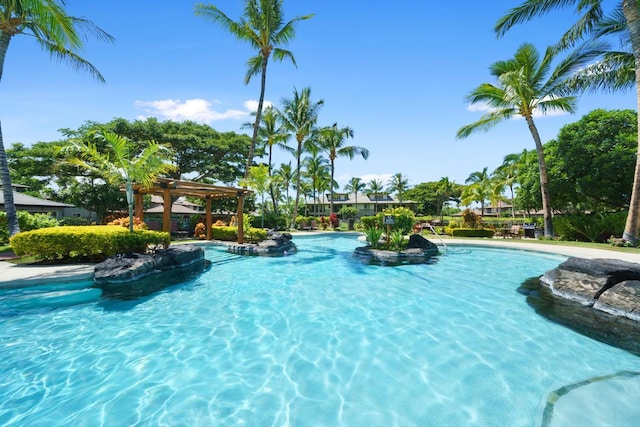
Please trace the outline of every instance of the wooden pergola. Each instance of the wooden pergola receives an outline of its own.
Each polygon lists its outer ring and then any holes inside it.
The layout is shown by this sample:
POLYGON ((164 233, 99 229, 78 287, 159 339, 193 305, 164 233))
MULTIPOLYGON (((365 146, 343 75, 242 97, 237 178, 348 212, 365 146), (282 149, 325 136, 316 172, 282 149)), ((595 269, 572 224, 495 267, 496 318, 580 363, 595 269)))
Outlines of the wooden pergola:
POLYGON ((190 196, 204 199, 206 203, 205 212, 205 221, 207 233, 207 240, 212 240, 212 201, 225 198, 237 198, 237 210, 238 244, 244 243, 243 216, 244 197, 253 192, 245 188, 226 187, 188 181, 184 181, 165 178, 158 178, 152 187, 144 188, 138 185, 134 186, 135 216, 143 218, 143 194, 158 194, 162 195, 164 208, 163 215, 163 231, 167 232, 171 232, 171 216, 172 196, 190 196))

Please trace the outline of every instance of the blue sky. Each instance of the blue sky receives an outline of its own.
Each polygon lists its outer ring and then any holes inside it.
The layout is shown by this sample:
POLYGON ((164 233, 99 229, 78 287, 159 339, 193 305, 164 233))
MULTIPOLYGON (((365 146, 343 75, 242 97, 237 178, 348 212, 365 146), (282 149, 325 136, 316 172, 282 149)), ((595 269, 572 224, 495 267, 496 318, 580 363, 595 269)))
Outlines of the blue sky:
MULTIPOLYGON (((408 177, 411 185, 447 177, 461 184, 471 172, 498 167, 505 155, 535 147, 524 120, 513 120, 463 140, 454 139, 458 128, 478 119, 483 112, 471 111, 463 98, 477 85, 492 81, 487 69, 495 61, 511 58, 521 43, 533 42, 541 51, 556 40, 575 19, 569 12, 559 13, 517 27, 499 40, 492 31, 497 19, 520 1, 464 0, 460 2, 331 0, 285 0, 286 17, 315 13, 315 17, 299 23, 295 38, 289 46, 299 66, 286 62, 269 64, 266 99, 277 106, 297 88, 310 87, 313 100, 324 100, 318 125, 350 126, 355 132, 350 144, 369 148, 369 160, 338 159, 336 163, 336 178, 342 186, 351 176, 385 180, 398 171, 408 177)), ((117 39, 112 45, 89 39, 82 55, 96 66, 106 78, 107 84, 99 84, 87 73, 76 73, 69 65, 53 61, 29 37, 17 36, 9 47, 1 87, 0 115, 6 148, 15 142, 28 143, 61 139, 60 128, 77 128, 86 121, 106 122, 119 116, 129 120, 154 116, 161 120, 192 120, 209 124, 216 130, 240 132, 259 96, 259 78, 254 78, 249 85, 243 85, 247 59, 256 53, 219 26, 194 15, 194 2, 182 0, 114 0, 104 1, 68 0, 69 14, 88 18, 117 39)), ((634 91, 609 95, 584 95, 579 101, 577 114, 536 118, 543 142, 555 138, 560 128, 596 108, 636 109, 634 91)), ((220 0, 212 2, 234 19, 240 18, 242 0, 220 0)), ((288 154, 278 153, 276 162, 293 160, 288 154)))

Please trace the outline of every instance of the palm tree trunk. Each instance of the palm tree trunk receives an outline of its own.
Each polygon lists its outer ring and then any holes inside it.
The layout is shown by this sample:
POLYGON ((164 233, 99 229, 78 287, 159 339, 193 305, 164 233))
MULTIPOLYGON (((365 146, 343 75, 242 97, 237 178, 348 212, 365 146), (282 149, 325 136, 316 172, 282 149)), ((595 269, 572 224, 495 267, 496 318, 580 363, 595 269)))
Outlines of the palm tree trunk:
MULTIPOLYGON (((2 133, 1 124, 0 125, 0 173, 2 181, 4 200, 4 208, 6 212, 9 232, 10 237, 20 232, 19 221, 18 223, 17 213, 14 201, 12 184, 4 144, 2 133)), ((0 38, 0 81, 2 76, 6 54, 12 36, 6 33, 1 33, 0 38)))
MULTIPOLYGON (((640 133, 638 136, 638 148, 636 156, 636 162, 632 190, 627 218, 623 235, 623 239, 635 245, 638 243, 638 230, 640 227, 640 133)), ((623 11, 631 37, 631 43, 635 59, 636 87, 636 95, 637 105, 640 112, 640 14, 636 0, 622 0, 623 11)), ((640 129, 640 114, 638 117, 638 129, 640 129)))
POLYGON ((300 188, 300 175, 301 161, 302 141, 300 138, 298 141, 297 158, 296 175, 296 196, 294 204, 294 209, 292 215, 291 229, 295 228, 296 224, 296 220, 299 202, 300 188))
POLYGON ((334 189, 333 187, 334 179, 334 162, 332 158, 331 160, 331 173, 330 192, 331 197, 330 204, 330 210, 329 214, 331 215, 333 212, 334 189))
POLYGON ((264 100, 266 85, 266 73, 267 69, 268 57, 263 57, 262 69, 261 78, 261 88, 258 106, 256 113, 256 117, 253 131, 252 140, 247 157, 247 160, 244 178, 247 179, 248 177, 250 167, 252 166, 255 149, 257 143, 259 126, 260 124, 261 116, 264 100))
POLYGON ((544 236, 550 238, 554 236, 549 190, 548 187, 548 178, 543 148, 540 137, 532 117, 528 116, 526 120, 535 143, 538 158, 540 177, 541 192, 544 218, 544 236))
POLYGON ((512 213, 512 218, 515 219, 515 211, 514 196, 513 185, 510 185, 511 201, 512 209, 511 207, 512 213))

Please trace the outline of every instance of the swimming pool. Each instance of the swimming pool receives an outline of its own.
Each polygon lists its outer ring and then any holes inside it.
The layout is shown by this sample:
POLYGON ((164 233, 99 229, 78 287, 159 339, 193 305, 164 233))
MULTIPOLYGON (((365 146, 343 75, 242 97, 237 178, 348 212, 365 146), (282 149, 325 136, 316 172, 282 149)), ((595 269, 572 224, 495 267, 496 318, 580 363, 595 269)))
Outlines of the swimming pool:
MULTIPOLYGON (((567 386, 621 372, 640 372, 640 358, 580 335, 538 316, 516 289, 521 282, 556 266, 565 258, 528 252, 469 247, 450 251, 432 264, 389 267, 364 265, 351 255, 358 243, 354 236, 332 235, 295 238, 299 253, 283 258, 239 257, 213 247, 206 254, 214 263, 209 271, 149 296, 127 300, 102 298, 69 308, 6 310, 0 320, 0 426, 113 425, 224 426, 537 426, 554 420, 549 414, 549 395, 567 386)), ((623 396, 610 396, 610 402, 636 401, 634 377, 629 379, 623 396)), ((593 426, 607 421, 607 397, 599 395, 600 410, 593 426)), ((589 388, 581 387, 554 406, 557 411, 573 406, 569 397, 589 388)), ((622 417, 617 425, 631 425, 638 413, 622 417)))

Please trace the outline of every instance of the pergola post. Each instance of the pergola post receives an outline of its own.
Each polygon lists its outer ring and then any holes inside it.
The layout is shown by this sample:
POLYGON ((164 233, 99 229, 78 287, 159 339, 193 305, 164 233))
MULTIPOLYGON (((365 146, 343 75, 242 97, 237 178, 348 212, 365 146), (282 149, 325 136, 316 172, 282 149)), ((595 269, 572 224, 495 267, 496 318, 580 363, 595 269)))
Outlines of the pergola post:
POLYGON ((172 206, 171 199, 171 193, 169 188, 165 188, 163 192, 163 207, 164 205, 163 214, 163 231, 166 232, 171 233, 171 210, 172 206))
POLYGON ((212 200, 210 197, 206 197, 206 211, 205 215, 206 229, 207 240, 212 240, 212 211, 211 213, 212 207, 212 200))
POLYGON ((238 237, 237 244, 243 244, 244 242, 243 215, 244 193, 243 191, 237 191, 237 198, 238 201, 237 206, 237 231, 238 237))
POLYGON ((143 195, 140 191, 136 190, 134 190, 134 195, 135 213, 135 217, 139 218, 142 222, 144 220, 143 215, 144 217, 143 195))

